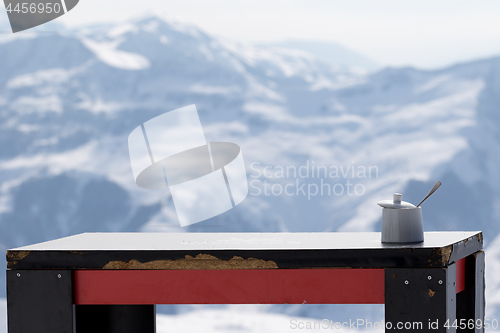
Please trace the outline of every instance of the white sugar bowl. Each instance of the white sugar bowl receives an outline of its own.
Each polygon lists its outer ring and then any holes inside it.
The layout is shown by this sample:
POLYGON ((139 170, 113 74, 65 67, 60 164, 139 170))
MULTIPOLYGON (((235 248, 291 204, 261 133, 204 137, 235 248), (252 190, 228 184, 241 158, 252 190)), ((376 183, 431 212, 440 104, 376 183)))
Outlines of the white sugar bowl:
POLYGON ((413 243, 422 242, 424 239, 422 214, 420 206, 419 208, 410 203, 402 201, 402 194, 395 193, 393 199, 394 200, 384 200, 376 203, 382 207, 383 207, 382 218, 382 243, 413 243))

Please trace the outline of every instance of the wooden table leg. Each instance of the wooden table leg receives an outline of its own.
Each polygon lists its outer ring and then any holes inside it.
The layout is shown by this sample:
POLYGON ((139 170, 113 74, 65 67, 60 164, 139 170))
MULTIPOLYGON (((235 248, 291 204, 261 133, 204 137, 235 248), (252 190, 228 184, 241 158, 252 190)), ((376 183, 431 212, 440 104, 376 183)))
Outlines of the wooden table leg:
POLYGON ((454 264, 444 268, 389 268, 385 270, 385 312, 386 332, 432 332, 436 333, 445 332, 455 332, 453 325, 456 319, 456 268, 454 264))
POLYGON ((132 333, 155 333, 156 329, 155 311, 156 305, 75 305, 76 329, 76 333, 119 333, 123 332, 132 333))
POLYGON ((7 295, 8 329, 8 333, 26 333, 30 332, 45 333, 72 333, 74 328, 73 321, 73 280, 71 270, 7 270, 7 295))
POLYGON ((457 294, 457 318, 458 318, 466 323, 466 329, 459 331, 478 333, 483 333, 485 324, 484 319, 485 300, 484 267, 485 264, 483 251, 479 251, 465 258, 464 279, 464 289, 457 294))

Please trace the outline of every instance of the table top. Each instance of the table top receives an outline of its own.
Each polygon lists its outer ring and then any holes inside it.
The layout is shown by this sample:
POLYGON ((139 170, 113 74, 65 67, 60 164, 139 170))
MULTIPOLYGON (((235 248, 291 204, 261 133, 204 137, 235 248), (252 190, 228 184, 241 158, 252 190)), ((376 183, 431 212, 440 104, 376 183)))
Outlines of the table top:
POLYGON ((7 250, 8 269, 36 269, 47 268, 70 269, 243 269, 288 268, 349 267, 355 268, 398 267, 443 267, 482 249, 482 233, 478 231, 468 232, 426 232, 422 243, 406 244, 389 244, 381 243, 381 233, 372 232, 340 233, 335 232, 321 233, 85 233, 41 243, 7 250))

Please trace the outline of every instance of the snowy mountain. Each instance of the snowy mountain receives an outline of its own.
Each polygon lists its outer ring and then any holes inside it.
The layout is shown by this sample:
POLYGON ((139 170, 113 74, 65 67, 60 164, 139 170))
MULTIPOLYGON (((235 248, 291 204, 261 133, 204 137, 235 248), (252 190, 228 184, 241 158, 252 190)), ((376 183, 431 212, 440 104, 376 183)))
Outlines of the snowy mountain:
POLYGON ((278 47, 301 50, 309 53, 315 56, 319 59, 334 66, 346 66, 356 68, 367 71, 373 71, 381 68, 381 66, 371 59, 341 44, 332 42, 322 41, 298 40, 295 39, 272 43, 262 44, 262 46, 278 47))
MULTIPOLYGON (((488 273, 500 262, 500 224, 496 223, 500 207, 499 151, 500 147, 498 103, 500 96, 500 58, 487 59, 434 71, 423 71, 411 68, 387 68, 369 75, 332 67, 301 51, 252 47, 213 37, 189 24, 156 16, 148 16, 116 26, 70 33, 33 35, 2 39, 0 47, 0 250, 86 231, 239 231, 348 231, 380 229, 381 210, 375 202, 390 198, 395 191, 404 193, 404 200, 417 203, 438 179, 443 182, 442 188, 423 205, 425 230, 482 230, 486 235, 488 273), (196 103, 207 140, 235 142, 241 146, 247 169, 250 191, 248 198, 231 211, 181 230, 168 191, 141 190, 134 183, 128 156, 127 135, 139 124, 167 111, 196 103)), ((487 275, 489 313, 498 315, 500 307, 500 279, 487 275)), ((320 316, 329 311, 327 307, 276 307, 267 310, 303 316, 320 316)), ((381 308, 371 307, 364 312, 379 316, 381 308)))

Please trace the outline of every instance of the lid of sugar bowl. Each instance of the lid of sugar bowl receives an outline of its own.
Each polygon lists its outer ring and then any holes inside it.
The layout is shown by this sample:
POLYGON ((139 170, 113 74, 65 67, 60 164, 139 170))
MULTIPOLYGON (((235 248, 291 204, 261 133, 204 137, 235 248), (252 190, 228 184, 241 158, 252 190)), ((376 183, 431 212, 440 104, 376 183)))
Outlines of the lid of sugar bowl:
POLYGON ((411 203, 402 201, 402 194, 398 193, 394 194, 393 200, 387 200, 379 201, 377 204, 384 208, 396 209, 409 208, 417 208, 441 187, 442 183, 438 180, 431 189, 423 199, 417 206, 415 206, 411 203))
POLYGON ((410 208, 415 208, 416 206, 408 202, 402 201, 402 194, 398 193, 395 193, 393 199, 394 200, 383 200, 378 202, 377 204, 382 207, 385 208, 395 209, 410 208))

